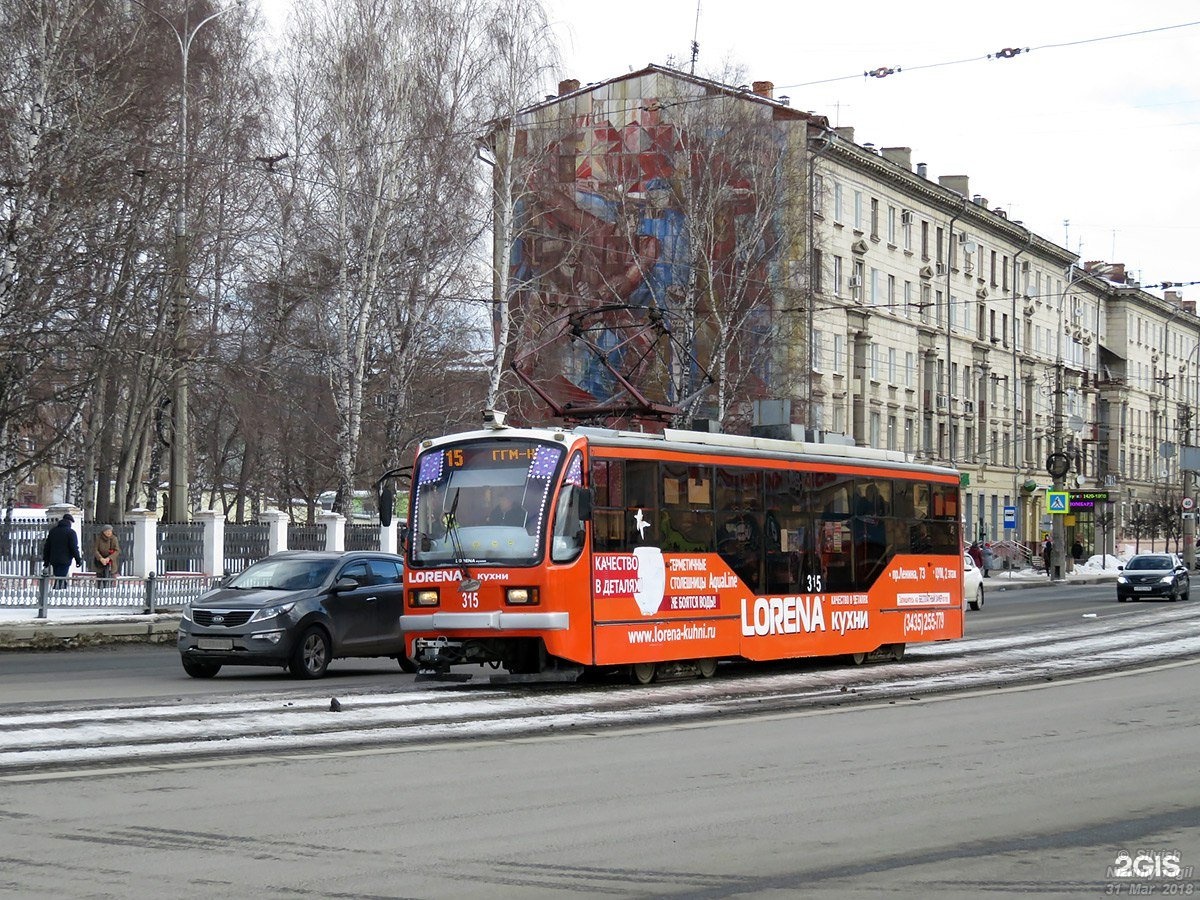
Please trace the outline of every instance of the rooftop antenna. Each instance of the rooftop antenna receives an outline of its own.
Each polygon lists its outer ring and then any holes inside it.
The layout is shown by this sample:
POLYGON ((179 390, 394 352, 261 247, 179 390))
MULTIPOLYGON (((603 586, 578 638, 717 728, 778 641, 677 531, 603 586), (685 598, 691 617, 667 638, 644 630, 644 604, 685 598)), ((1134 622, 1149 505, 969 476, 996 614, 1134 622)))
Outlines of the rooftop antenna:
POLYGON ((698 32, 701 4, 701 0, 697 0, 695 23, 693 39, 691 45, 690 74, 695 75, 695 67, 699 51, 698 36, 698 32))

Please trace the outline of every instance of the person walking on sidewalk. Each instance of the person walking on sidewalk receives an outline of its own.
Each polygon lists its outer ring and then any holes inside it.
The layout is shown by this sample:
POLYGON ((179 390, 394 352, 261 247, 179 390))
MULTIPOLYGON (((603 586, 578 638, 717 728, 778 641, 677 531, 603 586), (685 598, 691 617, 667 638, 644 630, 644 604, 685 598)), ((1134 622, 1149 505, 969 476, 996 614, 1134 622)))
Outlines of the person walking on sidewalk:
POLYGON ((1048 577, 1053 578, 1053 573, 1051 569, 1051 561, 1053 553, 1053 544, 1051 538, 1047 537, 1044 540, 1041 551, 1048 577))
POLYGON ((45 541, 43 551, 43 564, 52 568, 55 579, 53 586, 55 590, 67 588, 67 578, 72 562, 81 567, 83 563, 80 554, 78 537, 72 527, 75 519, 69 514, 65 514, 49 532, 45 541))
POLYGON ((93 547, 93 561, 100 589, 103 589, 111 585, 117 570, 118 557, 120 553, 119 543, 114 533, 112 525, 105 525, 95 539, 93 547))

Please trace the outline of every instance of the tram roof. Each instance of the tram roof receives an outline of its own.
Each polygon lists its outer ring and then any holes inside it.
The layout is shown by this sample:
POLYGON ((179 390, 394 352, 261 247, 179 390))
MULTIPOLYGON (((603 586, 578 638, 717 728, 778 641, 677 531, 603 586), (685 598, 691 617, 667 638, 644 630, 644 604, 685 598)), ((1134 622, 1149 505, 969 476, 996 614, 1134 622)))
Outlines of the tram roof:
POLYGON ((951 467, 916 462, 910 455, 903 452, 848 445, 735 435, 667 428, 662 434, 587 426, 568 428, 520 428, 504 426, 442 436, 430 443, 423 442, 423 447, 455 440, 514 438, 564 441, 573 438, 585 438, 593 445, 664 450, 693 454, 710 453, 753 458, 769 458, 833 464, 865 464, 944 476, 958 473, 951 467))

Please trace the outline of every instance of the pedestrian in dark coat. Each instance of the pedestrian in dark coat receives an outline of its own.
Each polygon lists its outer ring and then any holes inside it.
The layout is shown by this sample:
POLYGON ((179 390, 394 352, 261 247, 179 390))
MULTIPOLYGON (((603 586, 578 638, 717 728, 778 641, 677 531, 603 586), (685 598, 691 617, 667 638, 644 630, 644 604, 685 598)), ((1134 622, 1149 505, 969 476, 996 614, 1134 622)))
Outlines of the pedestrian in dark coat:
POLYGON ((53 589, 61 589, 67 587, 67 578, 72 562, 81 567, 83 563, 80 553, 78 537, 72 526, 74 522, 74 517, 66 513, 49 532, 45 541, 43 551, 43 563, 52 568, 55 578, 53 589))

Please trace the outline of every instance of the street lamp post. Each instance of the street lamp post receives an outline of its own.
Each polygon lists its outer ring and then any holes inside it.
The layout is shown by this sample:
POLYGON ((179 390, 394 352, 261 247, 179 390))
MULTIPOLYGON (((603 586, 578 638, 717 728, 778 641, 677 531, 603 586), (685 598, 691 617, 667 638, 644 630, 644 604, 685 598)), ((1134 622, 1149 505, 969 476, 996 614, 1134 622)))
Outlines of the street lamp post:
POLYGON ((155 15, 170 28, 177 41, 181 56, 181 77, 179 127, 179 177, 174 231, 172 300, 174 369, 172 378, 171 429, 168 521, 182 522, 188 520, 188 450, 190 443, 188 416, 189 381, 187 339, 187 275, 189 264, 188 215, 188 68, 191 46, 198 32, 207 24, 234 7, 223 7, 191 26, 186 7, 182 30, 160 12, 137 0, 131 0, 140 8, 155 15))

